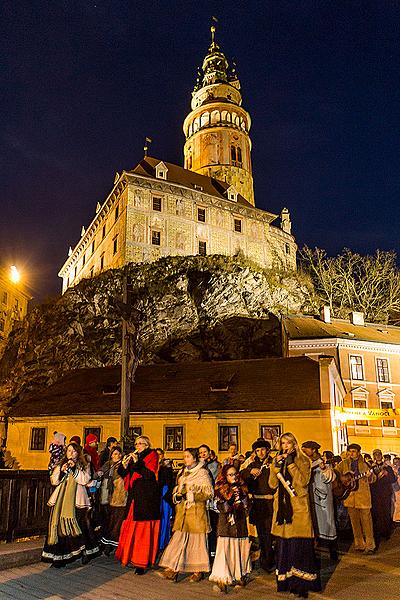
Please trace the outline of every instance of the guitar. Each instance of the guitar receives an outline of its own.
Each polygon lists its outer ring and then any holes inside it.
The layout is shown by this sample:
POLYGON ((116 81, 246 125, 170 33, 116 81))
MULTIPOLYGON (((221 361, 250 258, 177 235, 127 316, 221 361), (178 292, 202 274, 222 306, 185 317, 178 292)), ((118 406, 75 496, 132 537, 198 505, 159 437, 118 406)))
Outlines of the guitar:
POLYGON ((378 474, 384 467, 376 465, 371 468, 365 472, 355 475, 353 472, 349 471, 346 473, 340 474, 336 471, 337 476, 335 481, 332 486, 332 492, 336 499, 343 501, 349 496, 351 492, 359 490, 359 480, 368 477, 372 474, 378 474))

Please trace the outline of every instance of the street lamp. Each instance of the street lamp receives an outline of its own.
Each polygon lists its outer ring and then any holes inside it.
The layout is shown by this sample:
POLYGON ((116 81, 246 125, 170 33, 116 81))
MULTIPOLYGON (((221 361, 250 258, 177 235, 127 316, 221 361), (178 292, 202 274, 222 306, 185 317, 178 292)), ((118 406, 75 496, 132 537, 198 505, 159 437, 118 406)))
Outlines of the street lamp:
POLYGON ((16 266, 14 265, 13 264, 10 268, 10 278, 13 283, 17 283, 20 281, 21 277, 21 276, 16 266))

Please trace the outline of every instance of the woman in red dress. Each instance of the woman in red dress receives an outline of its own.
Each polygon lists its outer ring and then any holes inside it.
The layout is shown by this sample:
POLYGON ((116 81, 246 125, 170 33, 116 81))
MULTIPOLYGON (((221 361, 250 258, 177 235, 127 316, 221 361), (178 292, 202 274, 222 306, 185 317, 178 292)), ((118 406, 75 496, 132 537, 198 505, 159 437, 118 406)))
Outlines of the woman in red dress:
POLYGON ((134 567, 136 574, 142 575, 149 566, 155 564, 158 548, 158 542, 160 522, 160 493, 157 479, 159 463, 157 452, 151 448, 150 439, 145 436, 139 436, 135 443, 136 451, 126 456, 117 472, 125 479, 125 486, 128 492, 127 516, 122 525, 118 546, 115 556, 125 566, 129 564, 134 567))

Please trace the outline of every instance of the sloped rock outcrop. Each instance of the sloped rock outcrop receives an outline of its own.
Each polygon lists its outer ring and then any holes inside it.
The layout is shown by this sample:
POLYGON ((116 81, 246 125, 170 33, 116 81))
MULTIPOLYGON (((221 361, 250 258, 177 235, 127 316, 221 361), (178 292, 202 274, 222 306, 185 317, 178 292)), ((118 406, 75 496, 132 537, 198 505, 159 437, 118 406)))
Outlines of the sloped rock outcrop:
POLYGON ((121 319, 123 314, 131 319, 134 314, 139 323, 142 350, 141 361, 146 363, 165 362, 223 360, 277 356, 281 354, 280 314, 290 312, 302 312, 314 309, 312 288, 296 273, 281 273, 261 270, 241 259, 219 256, 197 257, 169 257, 150 264, 132 264, 126 267, 132 289, 132 313, 121 304, 124 269, 109 270, 89 280, 84 280, 55 301, 37 306, 13 329, 0 362, 0 404, 8 404, 54 382, 68 371, 78 368, 117 365, 121 362, 121 319))

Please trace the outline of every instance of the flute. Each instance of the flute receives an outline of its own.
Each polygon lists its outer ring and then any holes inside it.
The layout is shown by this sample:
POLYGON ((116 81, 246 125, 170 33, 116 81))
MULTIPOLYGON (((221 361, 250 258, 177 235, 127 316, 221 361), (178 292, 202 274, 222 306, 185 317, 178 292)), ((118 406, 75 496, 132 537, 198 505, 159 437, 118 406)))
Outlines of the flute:
POLYGON ((138 450, 137 449, 132 452, 128 454, 122 459, 122 463, 125 468, 131 460, 138 454, 138 450))

